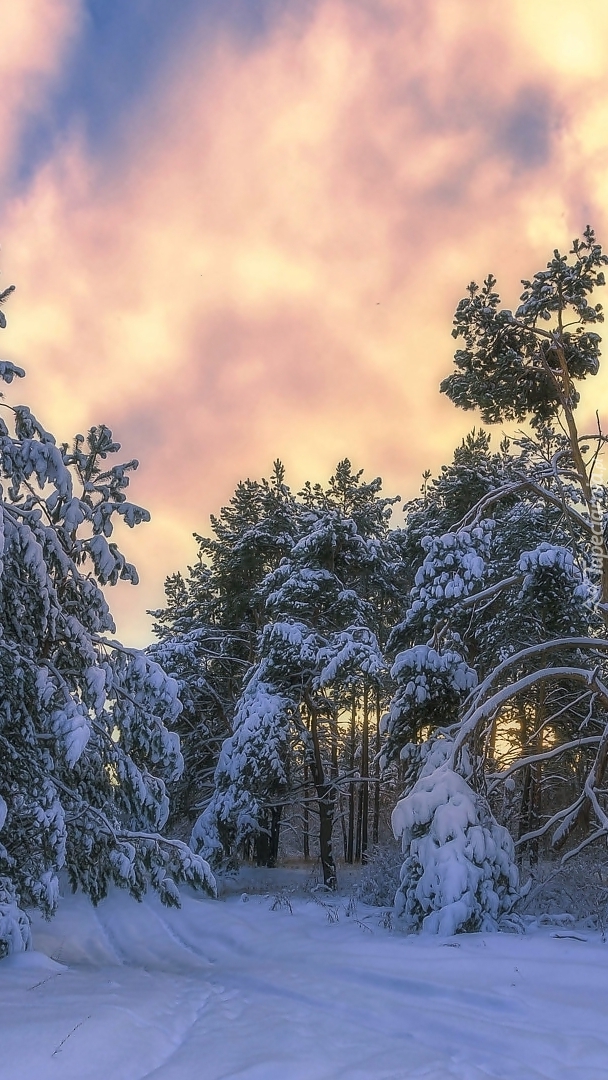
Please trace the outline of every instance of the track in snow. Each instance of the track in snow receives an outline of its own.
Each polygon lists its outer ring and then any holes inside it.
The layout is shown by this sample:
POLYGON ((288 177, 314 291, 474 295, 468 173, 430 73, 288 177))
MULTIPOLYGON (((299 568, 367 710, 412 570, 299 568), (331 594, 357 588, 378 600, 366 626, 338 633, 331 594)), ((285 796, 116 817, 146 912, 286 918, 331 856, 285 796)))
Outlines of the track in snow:
POLYGON ((94 910, 83 897, 65 898, 54 921, 35 923, 34 942, 38 952, 0 962, 0 1080, 278 1080, 608 1080, 608 946, 592 933, 587 941, 551 937, 550 927, 525 936, 473 935, 450 940, 410 938, 381 929, 373 912, 367 912, 372 934, 346 915, 346 902, 334 901, 339 922, 328 922, 326 909, 310 900, 292 899, 293 912, 271 909, 272 897, 252 896, 246 904, 235 897, 221 902, 186 897, 181 911, 163 909, 153 897, 140 904, 117 892, 94 910))

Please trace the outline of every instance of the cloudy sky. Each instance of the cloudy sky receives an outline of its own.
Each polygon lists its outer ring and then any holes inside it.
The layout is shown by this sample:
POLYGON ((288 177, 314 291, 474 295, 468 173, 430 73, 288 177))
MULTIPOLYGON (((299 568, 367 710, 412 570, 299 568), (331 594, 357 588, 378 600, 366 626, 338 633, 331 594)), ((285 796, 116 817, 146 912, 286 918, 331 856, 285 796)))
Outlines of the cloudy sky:
MULTIPOLYGON (((196 558, 192 531, 207 532, 209 516, 228 500, 238 479, 268 475, 277 456, 285 462, 291 484, 327 479, 341 457, 384 479, 387 492, 414 495, 426 466, 436 471, 477 418, 457 412, 438 392, 438 381, 451 371, 451 316, 467 282, 494 271, 508 306, 517 302, 519 280, 543 266, 555 246, 567 248, 588 222, 608 241, 608 5, 605 0, 422 0, 19 0, 2 10, 0 66, 0 284, 15 283, 1 355, 27 367, 27 381, 7 390, 8 401, 25 400, 60 439, 101 421, 112 427, 127 456, 141 459, 131 496, 152 512, 152 522, 125 536, 123 548, 140 569, 140 587, 119 586, 110 596, 123 639, 140 645, 150 638, 146 608, 162 603, 164 576, 196 558)), ((608 373, 589 386, 588 411, 608 405, 608 373)))

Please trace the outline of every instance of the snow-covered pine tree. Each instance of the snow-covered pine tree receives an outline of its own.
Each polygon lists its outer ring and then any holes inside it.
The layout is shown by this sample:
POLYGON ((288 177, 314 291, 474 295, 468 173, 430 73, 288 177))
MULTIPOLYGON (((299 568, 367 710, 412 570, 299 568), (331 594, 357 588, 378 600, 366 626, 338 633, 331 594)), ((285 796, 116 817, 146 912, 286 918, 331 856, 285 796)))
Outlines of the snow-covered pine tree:
POLYGON ((457 932, 495 930, 502 915, 508 914, 519 897, 519 875, 513 856, 513 843, 508 830, 496 822, 486 801, 463 774, 470 769, 469 762, 455 764, 452 741, 444 736, 425 745, 418 777, 408 794, 397 803, 392 818, 395 835, 401 838, 405 859, 395 900, 395 911, 410 928, 451 936, 457 932))
MULTIPOLYGON (((286 484, 283 464, 276 460, 269 480, 240 482, 229 504, 211 519, 212 535, 209 539, 195 534, 199 547, 197 563, 189 568, 185 580, 180 573, 168 578, 165 584, 166 607, 151 613, 156 620, 153 629, 160 641, 146 650, 178 684, 183 709, 176 722, 185 762, 184 773, 175 788, 173 826, 190 828, 214 791, 213 773, 218 763, 221 742, 230 734, 240 696, 251 670, 263 617, 264 602, 258 587, 269 571, 275 568, 293 545, 296 528, 295 500, 286 484)), ((264 832, 258 839, 257 859, 264 865, 275 858, 278 833, 275 820, 270 845, 264 832)))
POLYGON ((393 627, 387 646, 388 655, 393 657, 392 677, 396 688, 388 713, 383 720, 383 764, 408 759, 412 767, 417 754, 416 749, 430 729, 454 723, 463 700, 477 680, 478 653, 484 635, 476 636, 477 625, 460 605, 461 599, 478 591, 490 572, 504 578, 505 566, 495 567, 495 552, 489 565, 493 538, 497 530, 494 520, 482 520, 472 529, 457 531, 458 521, 484 497, 502 487, 510 475, 506 442, 498 455, 491 453, 488 433, 473 430, 456 450, 452 464, 442 467, 440 476, 429 483, 430 474, 426 474, 422 497, 405 505, 406 524, 396 537, 402 553, 405 579, 410 583, 404 617, 393 627))
MULTIPOLYGON (((338 718, 345 687, 352 693, 353 684, 372 685, 377 683, 384 669, 383 658, 373 629, 371 604, 361 587, 367 564, 378 557, 378 547, 358 531, 355 521, 331 506, 317 506, 304 513, 300 537, 291 554, 270 578, 267 608, 274 627, 284 627, 284 635, 290 638, 297 632, 299 648, 284 673, 295 680, 298 696, 296 746, 309 773, 316 798, 319 826, 319 850, 325 886, 336 888, 335 856, 333 850, 333 830, 340 783, 338 718)), ((361 761, 365 771, 363 782, 367 783, 369 762, 361 761)))
POLYGON ((260 659, 251 670, 238 703, 233 723, 233 734, 224 741, 215 773, 215 788, 210 800, 194 826, 190 844, 212 863, 219 863, 226 857, 234 859, 239 849, 259 845, 258 861, 270 866, 275 863, 281 809, 289 794, 290 755, 293 738, 292 726, 298 707, 297 681, 303 646, 300 627, 278 624, 264 628, 259 649, 260 659))
MULTIPOLYGON (((167 784, 179 775, 183 764, 177 735, 170 730, 180 710, 176 684, 139 651, 124 648, 112 639, 115 627, 101 586, 121 580, 137 583, 137 574, 111 538, 117 517, 131 527, 149 518, 148 512, 126 500, 125 490, 137 461, 113 465, 106 460, 120 449, 106 426, 92 428, 86 437, 77 435, 72 446, 58 445, 25 405, 3 406, 5 417, 0 423, 0 776, 0 955, 29 946, 28 908, 36 907, 51 915, 58 899, 58 872, 65 870, 73 888, 81 888, 96 903, 114 882, 139 899, 150 885, 168 905, 179 903, 178 883, 186 882, 212 893, 215 886, 207 864, 184 844, 161 836, 168 812, 167 784)), ((10 362, 0 362, 0 377, 6 384, 25 373, 10 362)))
POLYGON ((460 601, 474 595, 482 583, 490 546, 493 523, 484 522, 474 529, 426 537, 422 545, 425 556, 417 572, 406 617, 394 632, 391 646, 427 639, 426 643, 411 644, 397 653, 390 672, 397 688, 384 723, 386 738, 383 755, 385 764, 397 758, 405 768, 406 793, 393 812, 393 827, 405 854, 395 909, 410 927, 445 934, 468 929, 490 929, 513 905, 518 877, 510 835, 494 819, 482 792, 474 786, 474 757, 465 752, 457 762, 453 755, 453 732, 463 703, 478 681, 477 671, 468 662, 467 638, 458 633, 458 619, 453 617, 460 601))
POLYGON ((319 845, 325 885, 335 888, 336 876, 332 839, 336 802, 340 781, 338 758, 338 716, 344 686, 352 688, 353 680, 377 682, 383 666, 376 636, 370 625, 375 612, 367 596, 377 563, 384 558, 382 544, 387 532, 391 500, 378 499, 379 481, 364 495, 361 474, 351 474, 349 462, 341 463, 327 490, 307 485, 300 498, 297 541, 275 571, 266 576, 258 591, 265 601, 265 625, 261 633, 255 665, 245 687, 235 715, 234 734, 224 745, 216 774, 216 792, 193 831, 192 844, 210 858, 233 849, 257 833, 268 831, 268 813, 288 799, 288 789, 301 786, 302 769, 308 770, 316 797, 319 820, 319 845), (357 498, 346 494, 347 486, 357 490, 357 498), (373 513, 367 503, 378 500, 373 513))
MULTIPOLYGON (((393 506, 401 500, 399 496, 389 498, 381 495, 382 483, 380 477, 364 482, 362 469, 354 473, 349 459, 339 462, 326 490, 319 485, 306 485, 302 494, 307 506, 332 507, 355 522, 358 532, 366 540, 371 557, 360 564, 354 563, 353 573, 343 579, 367 605, 365 620, 382 654, 391 630, 402 609, 407 588, 402 549, 396 532, 390 528, 393 506)), ((348 789, 342 781, 339 790, 339 806, 345 862, 366 861, 371 832, 371 843, 378 844, 381 795, 379 757, 381 743, 380 719, 393 693, 386 665, 378 669, 373 678, 355 665, 350 672, 345 668, 332 689, 337 713, 349 715, 348 734, 344 731, 344 722, 340 725, 338 763, 332 770, 345 780, 349 778, 348 789)))
POLYGON ((240 686, 241 672, 249 666, 234 655, 234 637, 218 616, 218 600, 210 569, 200 559, 195 566, 189 567, 186 579, 178 572, 165 581, 166 608, 151 612, 156 620, 152 629, 161 640, 147 647, 146 653, 177 683, 182 710, 173 724, 179 735, 184 767, 181 777, 172 786, 171 811, 169 826, 173 834, 189 831, 196 816, 196 805, 210 796, 213 789, 213 777, 222 740, 230 733, 236 684, 240 686))
MULTIPOLYGON (((500 308, 493 277, 486 280, 481 294, 474 284, 456 312, 454 335, 464 337, 466 348, 456 353, 457 373, 444 381, 441 388, 464 408, 480 407, 485 422, 528 417, 539 438, 520 440, 520 454, 505 463, 505 477, 444 534, 425 541, 426 556, 417 573, 411 606, 396 635, 424 634, 433 668, 448 668, 437 686, 442 724, 426 730, 431 745, 401 747, 412 766, 413 788, 395 811, 395 825, 408 849, 400 894, 406 911, 436 930, 443 920, 428 914, 447 902, 445 890, 425 891, 427 917, 414 905, 422 880, 437 880, 437 851, 454 839, 443 827, 456 819, 449 794, 430 812, 417 817, 413 809, 424 774, 425 787, 435 786, 425 760, 441 749, 441 771, 459 774, 474 794, 474 815, 462 812, 473 828, 483 823, 494 833, 486 797, 488 789, 524 771, 523 802, 535 827, 519 836, 521 844, 552 832, 554 845, 562 844, 578 825, 583 835, 579 848, 608 831, 602 784, 608 758, 607 694, 604 675, 607 641, 595 635, 606 618, 607 565, 602 516, 606 500, 605 487, 593 483, 593 471, 605 438, 601 432, 580 439, 573 414, 579 398, 573 382, 598 371, 600 337, 586 326, 602 320, 601 305, 590 305, 586 297, 605 280, 601 268, 607 261, 589 228, 583 241, 575 241, 569 258, 556 252, 546 269, 524 284, 522 302, 515 314, 500 308), (531 715, 530 736, 509 768, 492 777, 496 722, 514 709, 531 715), (585 780, 572 799, 566 784, 552 795, 554 804, 541 820, 536 795, 543 761, 561 764, 565 780, 574 755, 585 762, 585 780), (462 704, 465 687, 445 686, 462 661, 473 662, 478 681, 462 704), (436 870, 414 872, 412 860, 421 855, 436 870), (591 603, 593 570, 599 578, 595 604, 591 603), (558 419, 567 435, 552 431, 548 422, 558 419), (447 665, 446 649, 462 655, 447 665), (418 835, 410 834, 410 818, 416 818, 418 835), (439 813, 443 828, 434 827, 439 813)), ((411 648, 397 658, 394 673, 406 683, 396 694, 389 721, 389 752, 395 752, 408 720, 412 735, 421 706, 407 655, 417 650, 411 648)), ((480 848, 485 862, 494 851, 492 878, 505 886, 497 909, 495 895, 460 924, 463 929, 493 921, 509 902, 515 877, 504 869, 513 852, 488 834, 480 848)), ((471 897, 480 866, 461 881, 471 897)), ((447 859, 439 876, 450 873, 447 859)))

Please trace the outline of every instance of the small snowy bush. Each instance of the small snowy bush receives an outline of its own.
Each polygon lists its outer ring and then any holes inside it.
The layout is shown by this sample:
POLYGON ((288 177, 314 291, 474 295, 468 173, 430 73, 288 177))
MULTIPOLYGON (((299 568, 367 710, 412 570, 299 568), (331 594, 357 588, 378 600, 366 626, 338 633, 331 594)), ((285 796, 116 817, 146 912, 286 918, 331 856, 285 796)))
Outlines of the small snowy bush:
POLYGON ((589 926, 597 926, 604 934, 608 925, 608 855, 600 843, 597 848, 586 849, 575 858, 562 863, 556 857, 541 859, 534 876, 534 885, 522 908, 527 915, 540 917, 553 917, 555 912, 569 912, 573 922, 586 921, 589 926))
POLYGON ((19 908, 15 891, 10 881, 5 877, 0 875, 0 959, 12 952, 18 952, 28 949, 31 945, 31 939, 30 920, 24 911, 19 908))
POLYGON ((392 823, 395 836, 401 839, 403 852, 406 857, 401 870, 401 881, 395 897, 395 910, 409 928, 448 936, 464 931, 497 930, 500 916, 509 911, 518 897, 518 872, 514 860, 513 842, 507 830, 495 822, 485 801, 475 793, 465 779, 451 768, 449 759, 439 766, 424 770, 410 792, 398 803, 393 812, 392 823))
POLYGON ((400 872, 402 861, 401 850, 393 844, 388 843, 372 847, 368 861, 363 865, 356 893, 357 899, 370 906, 385 907, 392 906, 396 891, 400 883, 400 872))

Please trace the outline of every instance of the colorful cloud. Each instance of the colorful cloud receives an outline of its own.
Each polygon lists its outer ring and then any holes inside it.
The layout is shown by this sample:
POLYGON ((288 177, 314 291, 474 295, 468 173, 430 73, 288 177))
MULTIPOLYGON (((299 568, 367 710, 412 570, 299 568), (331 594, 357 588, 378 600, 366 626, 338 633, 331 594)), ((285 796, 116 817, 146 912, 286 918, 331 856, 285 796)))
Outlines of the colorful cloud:
MULTIPOLYGON (((192 530, 205 531, 209 514, 226 502, 239 478, 268 474, 275 456, 284 459, 294 487, 307 478, 325 480, 341 456, 384 478, 388 492, 416 493, 423 468, 438 468, 477 418, 457 413, 437 390, 451 363, 450 317, 467 281, 494 270, 513 304, 519 280, 590 223, 605 237, 608 174, 606 62, 608 49, 608 10, 602 0, 589 0, 580 19, 566 0, 489 5, 479 0, 318 0, 316 4, 271 6, 264 33, 248 39, 225 19, 211 23, 193 10, 140 96, 131 94, 109 138, 98 147, 84 124, 66 123, 26 182, 8 187, 3 202, 3 280, 18 283, 3 352, 28 368, 27 399, 62 438, 101 420, 112 425, 128 456, 141 457, 132 496, 152 510, 153 523, 124 538, 127 551, 141 569, 139 589, 120 588, 112 597, 123 636, 142 643, 150 635, 144 610, 161 602, 163 576, 195 558, 192 530)), ((83 5, 40 1, 34 6, 53 22, 43 45, 26 28, 21 59, 8 73, 14 93, 0 123, 10 162, 18 160, 32 110, 44 108, 40 87, 56 78, 86 14, 83 5)), ((592 406, 608 401, 606 377, 599 375, 592 406)))

